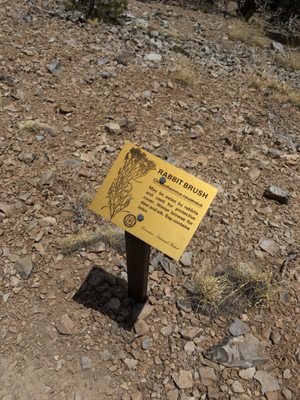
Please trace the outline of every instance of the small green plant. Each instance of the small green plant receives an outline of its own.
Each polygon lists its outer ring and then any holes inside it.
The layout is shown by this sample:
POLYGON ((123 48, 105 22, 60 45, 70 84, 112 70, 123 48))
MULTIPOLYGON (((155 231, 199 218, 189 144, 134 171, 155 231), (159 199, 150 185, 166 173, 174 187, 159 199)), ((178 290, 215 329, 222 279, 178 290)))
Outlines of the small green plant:
POLYGON ((67 4, 67 8, 70 10, 77 10, 83 13, 87 19, 91 19, 95 18, 105 20, 115 20, 126 10, 127 6, 127 0, 70 0, 67 4))

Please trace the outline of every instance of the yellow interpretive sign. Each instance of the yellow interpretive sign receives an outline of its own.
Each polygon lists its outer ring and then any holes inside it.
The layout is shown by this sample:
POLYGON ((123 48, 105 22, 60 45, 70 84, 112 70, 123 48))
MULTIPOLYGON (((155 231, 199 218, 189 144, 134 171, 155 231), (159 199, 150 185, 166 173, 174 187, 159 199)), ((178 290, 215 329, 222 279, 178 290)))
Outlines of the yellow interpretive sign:
POLYGON ((217 193, 217 189, 209 184, 174 166, 149 153, 133 144, 127 143, 123 148, 89 207, 94 212, 110 220, 118 226, 174 259, 178 261, 217 193))

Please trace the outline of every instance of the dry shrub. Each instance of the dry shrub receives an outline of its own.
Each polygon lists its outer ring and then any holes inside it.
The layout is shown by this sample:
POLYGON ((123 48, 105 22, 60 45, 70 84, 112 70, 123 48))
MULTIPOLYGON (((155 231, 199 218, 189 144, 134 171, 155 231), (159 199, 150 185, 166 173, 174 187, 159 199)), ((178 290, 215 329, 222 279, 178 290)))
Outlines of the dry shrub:
POLYGON ((275 79, 262 75, 258 76, 254 76, 250 77, 249 83, 249 87, 251 87, 262 92, 270 98, 280 103, 289 103, 298 107, 300 107, 300 91, 292 86, 282 83, 275 79))
POLYGON ((76 10, 83 13, 87 19, 93 20, 95 19, 115 21, 127 8, 127 0, 71 0, 66 3, 66 10, 76 10))
POLYGON ((98 26, 99 24, 99 20, 96 18, 89 18, 87 21, 88 24, 92 26, 98 26))
POLYGON ((187 87, 193 88, 197 86, 200 82, 200 76, 193 65, 187 62, 182 62, 177 66, 175 70, 171 72, 171 78, 180 84, 187 87))
POLYGON ((231 25, 228 32, 229 36, 232 40, 238 40, 248 44, 251 45, 257 46, 262 48, 266 48, 270 47, 271 43, 271 40, 265 36, 259 35, 252 29, 250 27, 247 23, 243 23, 242 21, 239 21, 234 24, 231 25))
POLYGON ((215 274, 209 273, 205 274, 196 274, 193 279, 191 294, 191 301, 195 311, 208 315, 214 316, 220 313, 230 313, 239 312, 243 309, 245 310, 252 306, 260 306, 269 303, 273 296, 273 292, 272 277, 268 274, 253 269, 245 268, 239 266, 230 269, 221 274, 215 274))
POLYGON ((292 53, 285 55, 277 54, 275 57, 275 59, 278 64, 279 65, 287 70, 294 71, 300 70, 300 53, 292 53))
POLYGON ((70 210, 63 210, 60 214, 60 218, 62 222, 70 221, 74 219, 74 212, 73 212, 70 210))
POLYGON ((19 123, 19 128, 22 130, 27 130, 35 132, 42 131, 49 134, 53 136, 56 135, 56 129, 48 124, 42 122, 37 119, 35 120, 25 120, 19 123))
POLYGON ((196 298, 194 298, 198 304, 202 311, 216 310, 219 306, 226 292, 227 286, 226 278, 217 276, 209 275, 196 275, 194 279, 194 283, 195 291, 196 298))
POLYGON ((81 193, 78 200, 75 200, 75 199, 68 204, 64 206, 64 207, 60 214, 60 217, 62 221, 72 221, 80 225, 84 224, 87 220, 88 218, 87 205, 91 202, 93 197, 90 193, 84 192, 82 193, 81 193))
POLYGON ((59 245, 61 252, 65 255, 71 254, 72 252, 77 251, 85 247, 88 247, 98 242, 103 242, 109 246, 114 247, 117 251, 124 252, 125 246, 124 233, 120 230, 108 227, 103 228, 95 231, 83 231, 77 234, 71 235, 62 240, 59 245))
POLYGON ((168 28, 164 27, 161 22, 155 19, 151 20, 150 21, 147 29, 148 31, 149 32, 155 31, 157 32, 161 35, 170 37, 174 39, 178 38, 179 34, 177 30, 169 26, 168 28))
POLYGON ((165 34, 166 30, 159 21, 155 20, 151 20, 149 23, 148 28, 147 27, 148 32, 156 31, 157 32, 163 35, 165 34))

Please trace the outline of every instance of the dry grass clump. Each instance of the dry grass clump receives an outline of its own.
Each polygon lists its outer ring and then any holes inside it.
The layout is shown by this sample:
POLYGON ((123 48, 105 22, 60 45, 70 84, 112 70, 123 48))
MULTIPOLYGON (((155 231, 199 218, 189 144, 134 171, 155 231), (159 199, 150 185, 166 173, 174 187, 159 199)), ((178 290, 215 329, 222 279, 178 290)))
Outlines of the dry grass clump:
POLYGON ((261 75, 262 76, 254 76, 250 78, 249 83, 249 87, 262 91, 266 95, 272 99, 281 103, 289 103, 298 107, 300 107, 300 92, 299 90, 288 85, 280 82, 278 80, 261 75))
POLYGON ((197 296, 196 300, 200 308, 205 311, 210 309, 215 310, 219 307, 225 295, 227 287, 227 282, 225 277, 220 277, 212 275, 196 275, 194 279, 195 295, 197 296))
POLYGON ((98 26, 99 24, 99 20, 96 18, 89 18, 87 21, 88 24, 92 26, 98 26))
POLYGON ((285 55, 277 54, 275 57, 275 59, 278 64, 279 65, 287 70, 294 71, 300 70, 300 53, 292 53, 285 55))
POLYGON ((186 63, 181 63, 177 66, 175 70, 171 72, 171 78, 178 83, 184 86, 192 88, 196 87, 200 82, 200 76, 199 74, 195 69, 191 63, 185 62, 186 63))
POLYGON ((174 39, 178 38, 179 34, 177 30, 171 27, 166 28, 157 20, 151 20, 147 28, 148 32, 156 31, 157 32, 161 35, 166 36, 168 36, 174 39))
POLYGON ((204 314, 213 316, 220 313, 232 313, 254 306, 268 304, 273 296, 272 279, 268 274, 254 270, 244 269, 239 266, 220 274, 215 274, 209 273, 205 275, 201 274, 196 274, 193 280, 191 296, 191 301, 195 310, 204 314))
POLYGON ((268 48, 271 44, 271 40, 265 36, 259 35, 255 32, 254 33, 254 29, 250 27, 247 23, 243 23, 242 21, 238 21, 230 26, 228 34, 229 36, 232 40, 238 40, 248 44, 263 48, 268 48))
POLYGON ((159 21, 155 20, 151 20, 148 26, 148 32, 155 31, 163 35, 164 35, 166 31, 164 27, 163 27, 159 21))
POLYGON ((51 126, 36 119, 37 120, 25 120, 21 122, 20 121, 19 128, 22 130, 27 130, 36 132, 41 131, 48 133, 53 136, 57 133, 56 132, 55 128, 51 127, 51 126))
POLYGON ((87 205, 92 201, 92 197, 93 197, 90 193, 84 192, 80 194, 80 197, 78 201, 75 200, 71 202, 61 211, 60 215, 60 219, 63 221, 73 221, 79 225, 83 224, 87 221, 88 217, 87 205))
POLYGON ((71 254, 72 252, 77 251, 85 247, 88 247, 98 242, 104 242, 105 244, 114 248, 118 251, 123 252, 125 248, 125 241, 123 232, 120 230, 108 227, 93 231, 83 231, 77 234, 71 235, 62 240, 59 245, 61 252, 65 255, 71 254))

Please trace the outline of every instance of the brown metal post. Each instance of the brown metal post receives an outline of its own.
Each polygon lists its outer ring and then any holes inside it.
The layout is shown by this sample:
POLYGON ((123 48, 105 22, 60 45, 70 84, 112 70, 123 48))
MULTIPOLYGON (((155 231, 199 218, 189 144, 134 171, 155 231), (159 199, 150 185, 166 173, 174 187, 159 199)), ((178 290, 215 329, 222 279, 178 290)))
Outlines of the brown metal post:
POLYGON ((151 249, 149 245, 138 238, 131 234, 126 231, 125 233, 126 249, 127 266, 128 284, 128 296, 134 299, 139 302, 145 302, 147 298, 147 293, 148 275, 149 267, 150 251, 151 249))

